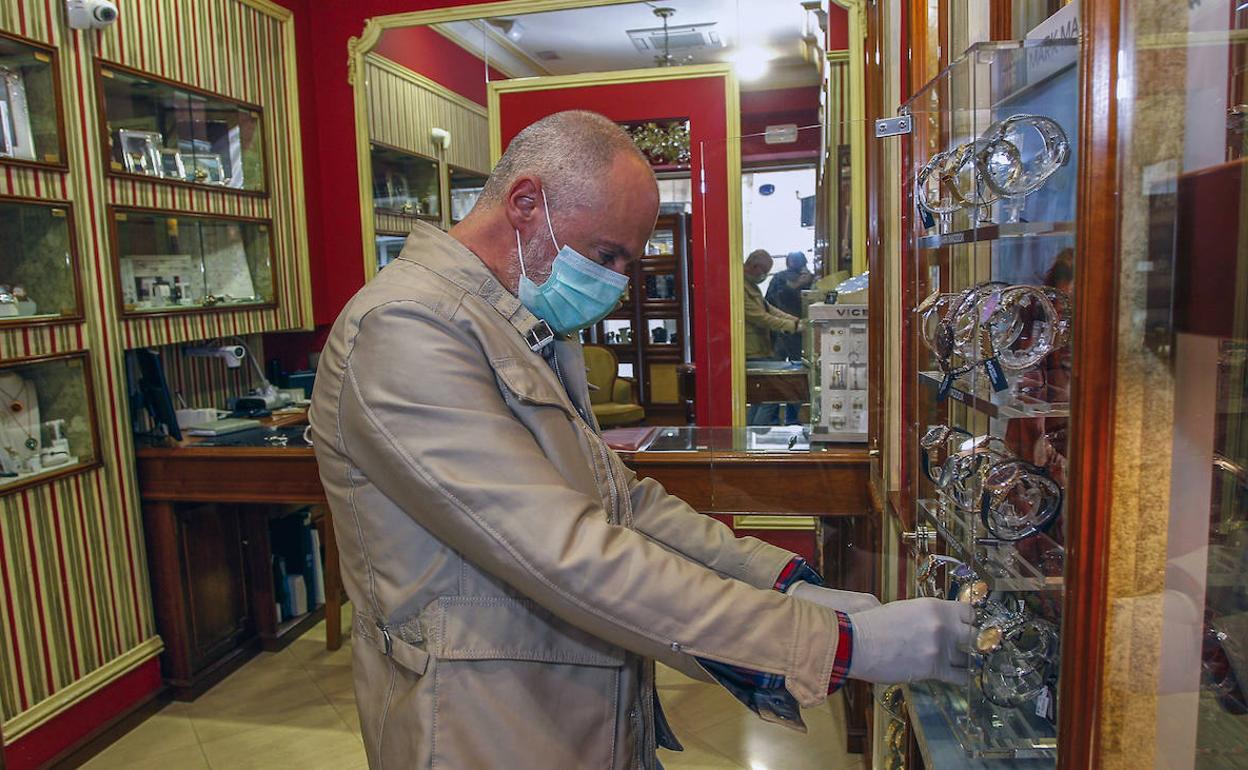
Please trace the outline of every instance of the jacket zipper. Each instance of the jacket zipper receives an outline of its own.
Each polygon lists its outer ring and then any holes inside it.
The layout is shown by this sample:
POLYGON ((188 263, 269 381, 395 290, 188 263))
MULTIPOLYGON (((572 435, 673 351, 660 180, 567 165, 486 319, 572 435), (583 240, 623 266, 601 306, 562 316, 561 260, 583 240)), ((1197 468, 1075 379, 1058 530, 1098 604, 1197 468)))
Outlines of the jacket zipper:
MULTIPOLYGON (((640 693, 640 731, 643 755, 640 759, 642 768, 651 768, 651 758, 658 756, 653 727, 654 723, 653 704, 653 665, 643 661, 640 693)), ((574 410, 583 430, 589 433, 592 442, 596 443, 607 474, 611 498, 611 509, 626 527, 631 528, 631 510, 627 521, 623 521, 625 517, 620 514, 620 491, 615 473, 604 443, 590 428, 587 420, 574 403, 574 410)), ((571 402, 572 397, 565 382, 559 365, 557 352, 554 346, 550 346, 550 361, 556 377, 571 402)), ((636 714, 636 706, 629 715, 636 714)))

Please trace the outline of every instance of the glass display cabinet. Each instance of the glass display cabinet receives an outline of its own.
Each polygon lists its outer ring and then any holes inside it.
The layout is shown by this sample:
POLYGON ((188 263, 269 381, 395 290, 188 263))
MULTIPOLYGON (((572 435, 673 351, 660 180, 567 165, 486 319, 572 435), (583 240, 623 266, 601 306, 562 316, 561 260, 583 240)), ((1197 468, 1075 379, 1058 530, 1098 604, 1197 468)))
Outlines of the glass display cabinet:
POLYGON ((398 256, 401 251, 406 240, 406 236, 399 233, 387 233, 377 232, 375 238, 377 253, 377 270, 381 270, 398 256))
POLYGON ((442 201, 438 161, 375 142, 371 146, 374 209, 380 215, 408 218, 418 218, 440 223, 442 215, 442 201))
POLYGON ((0 324, 25 324, 76 320, 82 317, 81 295, 71 209, 67 203, 0 197, 0 242, 8 245, 0 254, 0 324))
POLYGON ((61 115, 60 86, 57 71, 55 50, 35 43, 0 33, 0 161, 65 166, 65 154, 61 115))
POLYGON ((454 224, 464 219, 472 209, 481 193, 488 178, 488 174, 482 174, 454 166, 448 166, 450 201, 450 223, 454 224))
POLYGON ((909 232, 913 306, 909 309, 912 357, 902 378, 910 383, 912 413, 903 416, 912 470, 908 498, 919 526, 912 541, 909 595, 947 597, 974 605, 976 628, 970 686, 915 685, 905 699, 939 713, 963 758, 1056 758, 1062 624, 1067 449, 1071 369, 1070 338, 1076 266, 1074 246, 1079 116, 1078 46, 1073 42, 1028 43, 998 42, 975 44, 907 103, 914 131, 902 140, 916 207, 909 232))
POLYGON ((118 297, 125 315, 217 310, 274 305, 273 257, 269 221, 185 215, 171 212, 115 208, 112 212, 113 249, 117 262, 118 297))
POLYGON ((0 495, 55 477, 77 472, 100 464, 88 353, 11 361, 0 366, 0 474, 0 495))
POLYGON ((267 189, 261 108, 101 62, 96 65, 105 154, 109 173, 148 178, 170 183, 208 186, 261 195, 267 189))
POLYGON ((586 342, 609 346, 619 361, 621 377, 637 377, 639 401, 651 423, 684 423, 685 417, 679 382, 679 367, 693 360, 688 306, 690 289, 687 279, 688 224, 686 215, 664 215, 659 217, 643 256, 633 264, 631 280, 620 307, 581 338, 586 342))

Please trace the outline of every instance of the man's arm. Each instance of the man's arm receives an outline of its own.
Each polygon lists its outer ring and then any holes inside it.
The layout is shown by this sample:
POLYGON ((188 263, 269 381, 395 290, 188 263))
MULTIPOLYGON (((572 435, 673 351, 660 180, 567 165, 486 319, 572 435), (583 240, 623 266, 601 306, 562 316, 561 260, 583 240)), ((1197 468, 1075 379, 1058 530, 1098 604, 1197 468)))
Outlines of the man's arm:
POLYGON ((791 333, 797 331, 799 322, 797 318, 767 305, 759 292, 746 291, 744 306, 746 323, 764 327, 772 331, 791 333))
POLYGON ((610 524, 600 503, 571 488, 506 403, 495 373, 472 335, 415 302, 394 302, 367 313, 347 356, 339 408, 339 446, 366 478, 443 543, 558 616, 592 635, 648 657, 695 656, 784 677, 786 690, 805 706, 825 699, 835 664, 841 620, 833 610, 729 579, 659 545, 641 533, 610 524))
POLYGON ((794 558, 795 554, 752 537, 737 537, 730 528, 710 516, 698 513, 682 500, 667 493, 660 483, 650 478, 641 479, 621 462, 617 465, 628 480, 635 525, 639 531, 656 541, 715 571, 762 589, 773 588, 781 572, 794 558))

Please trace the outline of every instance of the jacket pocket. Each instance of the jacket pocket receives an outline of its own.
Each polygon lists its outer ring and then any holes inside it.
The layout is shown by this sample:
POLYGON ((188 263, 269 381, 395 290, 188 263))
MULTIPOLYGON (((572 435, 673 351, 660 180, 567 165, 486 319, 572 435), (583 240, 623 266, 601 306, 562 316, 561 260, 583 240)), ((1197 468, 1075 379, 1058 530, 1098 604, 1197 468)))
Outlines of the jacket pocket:
POLYGON ((434 703, 432 765, 441 768, 504 768, 520 770, 557 767, 609 769, 616 765, 619 675, 626 659, 623 651, 561 622, 530 601, 505 597, 442 597, 432 610, 430 647, 433 654, 434 703))
POLYGON ((543 377, 533 365, 513 358, 499 358, 491 360, 491 365, 502 387, 512 395, 523 402, 534 405, 557 407, 572 416, 576 414, 575 409, 557 381, 552 381, 554 374, 549 371, 549 377, 543 377))

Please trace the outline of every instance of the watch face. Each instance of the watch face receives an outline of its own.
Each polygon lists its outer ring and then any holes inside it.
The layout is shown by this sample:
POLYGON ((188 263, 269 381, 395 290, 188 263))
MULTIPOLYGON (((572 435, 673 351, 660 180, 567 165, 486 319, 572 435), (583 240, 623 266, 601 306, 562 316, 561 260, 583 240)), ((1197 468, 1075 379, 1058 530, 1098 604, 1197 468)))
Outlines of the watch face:
POLYGON ((979 604, 986 600, 989 593, 989 589, 987 583, 981 580, 964 584, 959 590, 958 595, 958 601, 975 605, 979 604))
POLYGON ((993 651, 1001 644, 1003 637, 1003 631, 998 627, 994 626, 990 626, 980 630, 976 637, 975 646, 978 652, 983 653, 987 653, 993 651))

